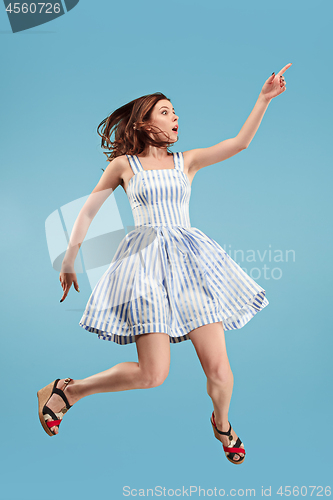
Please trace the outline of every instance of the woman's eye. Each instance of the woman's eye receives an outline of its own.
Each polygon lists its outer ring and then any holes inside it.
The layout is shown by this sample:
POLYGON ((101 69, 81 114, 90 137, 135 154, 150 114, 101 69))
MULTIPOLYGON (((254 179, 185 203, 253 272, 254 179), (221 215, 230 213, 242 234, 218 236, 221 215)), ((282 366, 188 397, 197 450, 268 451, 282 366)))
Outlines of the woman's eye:
POLYGON ((165 109, 162 113, 163 115, 163 113, 167 113, 167 111, 165 109))

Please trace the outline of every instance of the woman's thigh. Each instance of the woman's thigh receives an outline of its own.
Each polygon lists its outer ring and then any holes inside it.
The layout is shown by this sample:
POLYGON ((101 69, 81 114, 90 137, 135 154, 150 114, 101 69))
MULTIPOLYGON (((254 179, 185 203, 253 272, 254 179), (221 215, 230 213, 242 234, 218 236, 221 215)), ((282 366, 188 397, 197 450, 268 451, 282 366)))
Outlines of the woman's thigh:
POLYGON ((222 322, 216 322, 199 327, 193 330, 188 334, 193 344, 203 369, 207 377, 211 377, 220 372, 226 370, 230 370, 229 360, 227 354, 225 338, 222 322))
POLYGON ((139 367, 148 375, 161 377, 162 379, 166 378, 169 372, 170 362, 170 344, 169 335, 162 333, 149 333, 140 335, 136 339, 136 343, 139 367))

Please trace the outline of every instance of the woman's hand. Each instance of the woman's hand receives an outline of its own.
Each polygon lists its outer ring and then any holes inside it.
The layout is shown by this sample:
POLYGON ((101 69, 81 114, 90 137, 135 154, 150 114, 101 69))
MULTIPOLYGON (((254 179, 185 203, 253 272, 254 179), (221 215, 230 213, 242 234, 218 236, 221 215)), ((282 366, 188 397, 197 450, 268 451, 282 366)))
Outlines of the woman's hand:
POLYGON ((277 75, 273 73, 266 81, 262 88, 261 93, 268 101, 277 96, 286 90, 285 80, 283 76, 282 76, 285 71, 293 64, 289 63, 283 68, 279 71, 277 75))
POLYGON ((71 272, 66 272, 62 271, 60 272, 60 276, 59 278, 64 292, 62 297, 60 301, 61 302, 66 298, 71 287, 73 282, 76 291, 79 292, 79 286, 77 280, 76 274, 73 269, 73 271, 71 272))

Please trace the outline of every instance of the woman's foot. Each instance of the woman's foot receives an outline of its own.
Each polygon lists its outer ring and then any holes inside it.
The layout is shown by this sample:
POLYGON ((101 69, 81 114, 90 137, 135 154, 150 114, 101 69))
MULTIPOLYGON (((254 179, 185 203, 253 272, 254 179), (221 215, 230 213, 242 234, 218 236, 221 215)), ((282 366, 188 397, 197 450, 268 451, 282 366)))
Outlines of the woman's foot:
POLYGON ((215 419, 214 413, 213 411, 211 422, 213 426, 215 437, 221 442, 224 447, 231 448, 240 448, 244 449, 244 453, 231 453, 224 450, 228 459, 233 462, 237 463, 243 461, 245 456, 245 449, 241 441, 237 442, 239 438, 232 428, 230 422, 226 425, 222 424, 216 424, 215 419), (220 431, 226 434, 220 434, 219 430, 220 431))
MULTIPOLYGON (((48 408, 54 413, 57 419, 61 421, 64 415, 68 410, 64 401, 62 397, 55 393, 46 401, 45 405, 47 408, 44 410, 44 418, 45 422, 55 420, 54 416, 47 414, 47 409, 48 408)), ((76 402, 72 394, 72 388, 74 381, 73 379, 62 379, 57 382, 55 387, 63 391, 63 393, 67 399, 68 403, 70 407, 76 402)), ((60 422, 59 424, 49 428, 53 434, 58 434, 60 422)))
MULTIPOLYGON (((224 435, 219 435, 219 439, 225 447, 233 447, 237 441, 238 437, 234 431, 232 427, 231 428, 231 435, 233 439, 234 440, 230 441, 228 436, 224 435)), ((239 454, 237 453, 236 452, 232 458, 233 461, 238 461, 243 458, 246 455, 242 453, 239 454)), ((229 423, 227 427, 228 428, 224 428, 220 429, 224 432, 228 431, 229 427, 229 423)), ((242 443, 239 447, 244 449, 244 447, 242 443)), ((230 453, 226 453, 226 455, 230 456, 230 453)))

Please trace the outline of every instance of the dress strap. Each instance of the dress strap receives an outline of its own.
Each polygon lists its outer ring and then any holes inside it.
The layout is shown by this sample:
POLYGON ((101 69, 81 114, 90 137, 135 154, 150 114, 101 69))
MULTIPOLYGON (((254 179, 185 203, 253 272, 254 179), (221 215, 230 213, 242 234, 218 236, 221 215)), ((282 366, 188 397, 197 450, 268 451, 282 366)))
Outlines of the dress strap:
POLYGON ((126 155, 128 159, 133 172, 135 174, 138 172, 143 170, 143 168, 137 156, 135 155, 126 155))
POLYGON ((174 157, 175 168, 183 172, 184 172, 184 160, 182 152, 175 152, 177 153, 173 153, 174 157))

